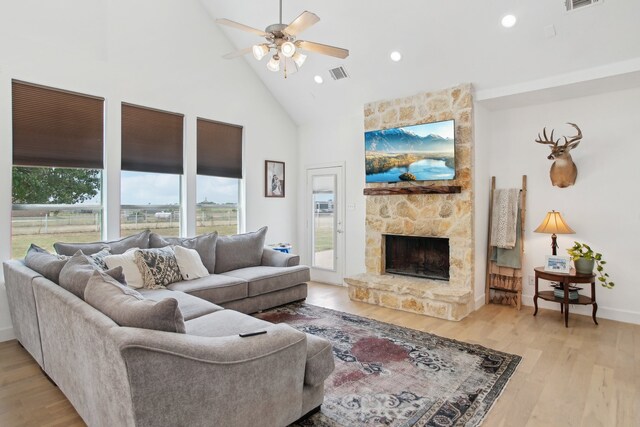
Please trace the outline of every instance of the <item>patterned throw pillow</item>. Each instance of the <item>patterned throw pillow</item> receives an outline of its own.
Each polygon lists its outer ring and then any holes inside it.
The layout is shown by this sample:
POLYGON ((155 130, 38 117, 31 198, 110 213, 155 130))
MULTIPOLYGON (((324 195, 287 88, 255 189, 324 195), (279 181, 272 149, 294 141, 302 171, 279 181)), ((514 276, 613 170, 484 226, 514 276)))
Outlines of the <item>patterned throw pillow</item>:
POLYGON ((108 269, 104 259, 108 256, 111 255, 109 248, 103 248, 98 252, 89 256, 89 257, 94 264, 100 269, 104 271, 108 269))
POLYGON ((182 278, 174 251, 170 246, 165 248, 147 249, 140 249, 135 252, 135 257, 136 263, 142 275, 145 288, 152 289, 156 289, 165 287, 170 284, 182 280, 182 278))

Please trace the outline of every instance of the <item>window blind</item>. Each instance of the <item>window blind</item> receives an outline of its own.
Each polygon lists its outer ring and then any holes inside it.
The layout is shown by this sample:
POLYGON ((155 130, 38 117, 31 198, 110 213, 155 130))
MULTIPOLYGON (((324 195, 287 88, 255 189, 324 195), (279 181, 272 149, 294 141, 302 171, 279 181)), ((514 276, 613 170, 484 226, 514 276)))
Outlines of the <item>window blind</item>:
POLYGON ((242 179, 242 134, 243 130, 242 126, 218 122, 205 119, 197 118, 197 174, 204 175, 242 179))
POLYGON ((103 169, 104 100, 103 98, 42 86, 20 81, 12 80, 13 153, 13 164, 19 166, 38 166, 98 169, 103 169))
POLYGON ((122 103, 122 132, 121 169, 129 171, 183 174, 183 115, 130 104, 122 103))

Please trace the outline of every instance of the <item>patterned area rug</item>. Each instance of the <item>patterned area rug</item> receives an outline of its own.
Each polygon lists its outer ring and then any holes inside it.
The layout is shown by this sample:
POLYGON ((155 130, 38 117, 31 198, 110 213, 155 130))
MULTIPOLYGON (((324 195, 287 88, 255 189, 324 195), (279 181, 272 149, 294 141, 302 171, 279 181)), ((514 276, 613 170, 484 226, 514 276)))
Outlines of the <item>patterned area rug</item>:
POLYGON ((301 331, 323 337, 332 342, 336 368, 325 383, 325 398, 322 410, 300 424, 302 426, 340 427, 355 426, 478 426, 503 390, 522 357, 425 333, 303 303, 296 303, 258 314, 259 318, 275 323, 285 322, 301 331))

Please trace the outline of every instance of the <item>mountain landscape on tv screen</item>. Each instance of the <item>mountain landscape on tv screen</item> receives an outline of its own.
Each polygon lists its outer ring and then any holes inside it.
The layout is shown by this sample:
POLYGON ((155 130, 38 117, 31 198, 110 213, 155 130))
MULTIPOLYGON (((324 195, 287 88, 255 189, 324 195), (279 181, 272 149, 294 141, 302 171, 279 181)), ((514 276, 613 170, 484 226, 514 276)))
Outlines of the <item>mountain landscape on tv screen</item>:
POLYGON ((454 121, 449 121, 398 128, 365 132, 365 142, 366 182, 388 182, 411 181, 440 180, 449 180, 455 178, 454 121))

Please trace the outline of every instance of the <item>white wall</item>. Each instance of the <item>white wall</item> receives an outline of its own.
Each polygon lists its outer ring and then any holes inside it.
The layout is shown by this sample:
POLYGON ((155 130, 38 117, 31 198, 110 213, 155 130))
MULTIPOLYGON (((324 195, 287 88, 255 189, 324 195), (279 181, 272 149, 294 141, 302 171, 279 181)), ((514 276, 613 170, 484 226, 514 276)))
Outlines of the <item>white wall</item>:
MULTIPOLYGON (((638 196, 640 145, 637 140, 640 133, 640 88, 626 90, 556 102, 492 112, 485 117, 490 123, 491 131, 489 172, 497 177, 498 187, 518 186, 521 175, 528 175, 527 214, 525 236, 525 273, 531 275, 534 267, 544 264, 544 256, 551 253, 549 235, 531 232, 539 225, 547 211, 556 210, 561 212, 566 222, 577 232, 573 235, 558 235, 559 255, 566 255, 566 250, 575 240, 589 243, 596 251, 601 252, 608 263, 606 268, 617 287, 610 291, 597 285, 598 316, 627 322, 640 323, 640 282, 636 271, 638 260, 636 245, 640 230, 640 200, 638 196), (563 189, 552 186, 548 174, 552 162, 545 157, 550 153, 549 147, 533 142, 537 135, 544 127, 556 129, 556 135, 573 135, 574 130, 564 122, 577 122, 585 135, 579 146, 571 152, 578 169, 578 177, 575 186, 563 189)), ((525 276, 524 303, 532 305, 533 287, 528 285, 529 278, 525 276)), ((591 307, 572 307, 571 311, 589 314, 591 307)), ((543 303, 545 307, 559 309, 559 304, 543 303)))
MULTIPOLYGON (((475 245, 475 278, 474 283, 475 289, 474 296, 476 309, 483 305, 485 300, 485 290, 486 260, 488 231, 488 217, 490 186, 489 160, 491 156, 491 131, 490 112, 483 106, 474 101, 474 129, 475 135, 474 144, 474 223, 475 245)), ((508 183, 509 187, 519 187, 520 181, 508 183)))
MULTIPOLYGON (((104 1, 62 0, 54 2, 23 0, 19 2, 4 2, 0 11, 0 118, 0 261, 10 258, 11 223, 11 78, 99 96, 106 98, 106 182, 107 214, 112 220, 106 234, 111 239, 119 235, 120 163, 120 103, 124 101, 185 114, 186 181, 190 186, 185 195, 188 208, 193 211, 195 204, 195 121, 197 116, 244 125, 246 201, 246 230, 254 230, 263 225, 269 225, 268 242, 290 241, 297 247, 297 128, 290 118, 243 60, 227 61, 220 56, 234 49, 219 30, 198 0, 143 0, 131 1, 115 0, 104 1), (286 161, 287 195, 284 199, 264 198, 264 159, 286 161)), ((0 277, 0 340, 9 339, 12 335, 3 282, 0 277)), ((195 233, 195 221, 189 221, 187 234, 195 233)))
MULTIPOLYGON (((345 276, 354 275, 365 271, 365 213, 366 207, 363 192, 365 183, 364 156, 364 113, 361 111, 350 116, 342 118, 339 122, 323 123, 317 123, 300 126, 299 131, 300 149, 299 170, 300 182, 298 211, 299 215, 298 228, 298 234, 303 248, 309 244, 309 231, 306 227, 305 188, 306 167, 332 163, 344 163, 345 189, 345 223, 344 227, 345 245, 345 276)), ((301 250, 302 262, 310 265, 309 254, 301 250)))

